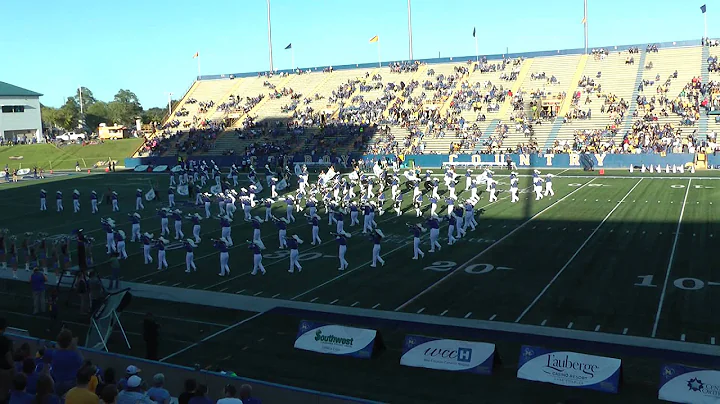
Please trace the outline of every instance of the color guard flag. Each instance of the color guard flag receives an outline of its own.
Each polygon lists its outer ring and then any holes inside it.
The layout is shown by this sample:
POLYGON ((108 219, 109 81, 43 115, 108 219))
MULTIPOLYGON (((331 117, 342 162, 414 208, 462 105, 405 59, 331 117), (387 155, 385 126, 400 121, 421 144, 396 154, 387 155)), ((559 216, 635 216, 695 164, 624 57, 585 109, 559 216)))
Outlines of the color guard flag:
POLYGON ((706 5, 702 5, 701 8, 701 10, 703 14, 706 13, 706 5))
POLYGON ((585 24, 587 21, 587 17, 584 17, 581 22, 581 24, 585 24))
POLYGON ((373 37, 372 37, 369 42, 372 43, 378 42, 379 38, 377 35, 373 37))
POLYGON ((475 37, 476 37, 476 29, 474 26, 472 36, 475 37))
POLYGON ((284 48, 285 50, 290 49, 292 49, 292 45, 291 43, 289 44, 284 48))
POLYGON ((199 52, 197 52, 193 55, 193 59, 198 58, 199 56, 199 52))

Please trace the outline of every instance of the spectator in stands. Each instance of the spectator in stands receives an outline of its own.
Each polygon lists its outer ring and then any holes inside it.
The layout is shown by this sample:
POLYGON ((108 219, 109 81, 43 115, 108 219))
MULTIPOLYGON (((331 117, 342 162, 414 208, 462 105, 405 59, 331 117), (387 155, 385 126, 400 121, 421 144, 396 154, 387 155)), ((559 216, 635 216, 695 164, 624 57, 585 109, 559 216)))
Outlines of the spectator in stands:
POLYGON ((225 386, 224 391, 225 397, 217 401, 217 404, 243 404, 245 403, 236 397, 237 391, 234 385, 230 384, 225 386))
POLYGON ((131 376, 137 376, 141 373, 141 369, 133 365, 131 365, 126 368, 126 372, 125 377, 121 379, 118 383, 119 390, 121 391, 126 389, 127 387, 127 382, 131 376))
POLYGON ((208 389, 206 385, 200 384, 197 388, 194 396, 190 399, 189 404, 216 404, 207 396, 208 392, 208 389))
POLYGON ((7 325, 5 318, 0 318, 0 403, 6 403, 9 396, 9 392, 12 379, 14 372, 12 353, 12 341, 4 335, 7 325))
POLYGON ((35 267, 31 276, 30 277, 30 281, 32 293, 33 305, 33 315, 45 312, 45 295, 47 278, 40 269, 39 267, 35 267))
POLYGON ((31 404, 33 400, 33 395, 26 392, 27 379, 23 373, 16 373, 13 379, 12 388, 10 395, 9 404, 31 404))
POLYGON ((76 386, 68 391, 65 397, 65 404, 99 404, 99 397, 94 392, 90 390, 89 385, 91 381, 92 373, 91 374, 92 367, 85 367, 77 372, 76 382, 76 386))
MULTIPOLYGON (((116 377, 114 368, 107 368, 104 372, 102 377, 96 389, 96 394, 102 398, 102 394, 105 387, 111 385, 115 386, 116 382, 116 377)), ((117 387, 116 390, 117 392, 117 387)))
POLYGON ((108 384, 103 387, 100 397, 100 402, 104 404, 115 404, 117 399, 118 393, 117 387, 113 384, 108 384))
POLYGON ((197 389, 197 383, 195 379, 187 379, 184 383, 184 387, 185 391, 179 395, 178 400, 178 404, 188 404, 192 397, 194 397, 197 389))
POLYGON ((240 400, 241 398, 243 404, 261 404, 261 400, 256 398, 252 397, 252 386, 248 384, 243 384, 240 389, 240 400))
MULTIPOLYGON (((51 364, 52 368, 52 376, 54 380, 56 388, 56 393, 60 396, 64 395, 70 389, 75 386, 77 374, 83 364, 83 357, 77 349, 77 338, 74 338, 71 331, 67 329, 63 329, 59 334, 57 338, 57 348, 53 351, 51 364)), ((90 376, 88 374, 88 383, 90 376)))
POLYGON ((169 392, 164 387, 165 377, 161 372, 153 376, 153 387, 148 390, 147 394, 155 403, 160 404, 170 404, 171 397, 169 392))
POLYGON ((25 391, 30 394, 34 395, 36 392, 38 376, 40 375, 36 371, 37 366, 35 361, 31 358, 25 358, 22 365, 22 374, 24 374, 26 378, 26 386, 25 391))
POLYGON ((37 385, 37 389, 33 403, 34 404, 60 404, 60 398, 54 393, 55 389, 53 380, 49 374, 42 373, 38 378, 37 385))
POLYGON ((120 392, 117 397, 117 404, 155 404, 145 393, 142 384, 142 380, 139 376, 135 375, 127 378, 126 388, 120 392))

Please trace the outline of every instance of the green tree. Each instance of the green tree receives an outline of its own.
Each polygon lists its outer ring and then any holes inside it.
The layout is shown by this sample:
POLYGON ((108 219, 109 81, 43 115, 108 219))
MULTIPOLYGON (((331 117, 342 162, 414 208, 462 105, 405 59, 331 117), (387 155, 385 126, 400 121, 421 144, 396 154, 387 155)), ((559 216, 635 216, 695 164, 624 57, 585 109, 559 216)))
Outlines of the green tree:
POLYGON ((80 87, 76 92, 73 98, 78 105, 82 104, 81 103, 81 98, 80 94, 82 90, 82 100, 83 110, 87 112, 87 109, 98 101, 94 96, 91 90, 85 87, 80 87))
POLYGON ((135 118, 142 115, 143 109, 136 95, 130 90, 121 89, 115 96, 112 102, 108 103, 109 114, 113 121, 113 122, 129 126, 133 126, 135 118))
POLYGON ((72 131, 77 127, 80 119, 80 110, 79 106, 73 97, 68 97, 66 103, 62 107, 57 110, 57 125, 62 128, 68 131, 72 131))
POLYGON ((86 124, 91 132, 98 132, 98 127, 101 123, 105 123, 111 125, 114 123, 111 118, 110 110, 108 104, 102 101, 97 101, 85 109, 85 118, 86 124))
POLYGON ((58 120, 58 109, 56 108, 45 106, 41 104, 41 119, 44 127, 51 129, 57 126, 58 120))
POLYGON ((167 108, 162 108, 154 107, 147 110, 143 113, 142 118, 144 124, 149 124, 153 122, 161 123, 164 121, 167 114, 167 108))

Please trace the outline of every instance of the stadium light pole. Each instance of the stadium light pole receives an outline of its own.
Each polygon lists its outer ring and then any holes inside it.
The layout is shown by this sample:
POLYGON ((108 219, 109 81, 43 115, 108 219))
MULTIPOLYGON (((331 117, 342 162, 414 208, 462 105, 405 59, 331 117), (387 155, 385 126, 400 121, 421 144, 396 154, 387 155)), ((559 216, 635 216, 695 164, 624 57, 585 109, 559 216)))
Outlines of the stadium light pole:
POLYGON ((273 64, 272 41, 271 24, 270 4, 270 0, 266 0, 267 6, 267 20, 268 34, 269 56, 270 71, 272 72, 274 71, 273 64))
POLYGON ((413 62, 413 36, 412 27, 411 6, 411 0, 407 1, 408 23, 409 45, 409 60, 413 62))
POLYGON ((171 103, 171 99, 173 94, 174 93, 170 92, 168 94, 168 120, 171 116, 171 108, 172 104, 171 103))
POLYGON ((587 0, 584 0, 584 20, 583 18, 584 26, 584 49, 586 55, 588 52, 588 7, 587 0))

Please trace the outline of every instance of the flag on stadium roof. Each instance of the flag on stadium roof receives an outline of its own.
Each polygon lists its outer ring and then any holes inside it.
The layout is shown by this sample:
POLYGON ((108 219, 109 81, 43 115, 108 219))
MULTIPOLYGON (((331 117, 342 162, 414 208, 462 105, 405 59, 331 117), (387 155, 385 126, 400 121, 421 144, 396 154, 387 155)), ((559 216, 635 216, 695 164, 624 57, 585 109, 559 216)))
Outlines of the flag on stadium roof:
POLYGON ((377 35, 373 37, 372 37, 369 42, 372 43, 378 42, 379 41, 379 37, 377 35))
POLYGON ((706 5, 703 5, 700 7, 703 14, 706 13, 706 5))
POLYGON ((290 43, 283 49, 292 49, 292 44, 290 43))
POLYGON ((197 52, 193 55, 193 59, 198 58, 199 56, 199 52, 197 52))

